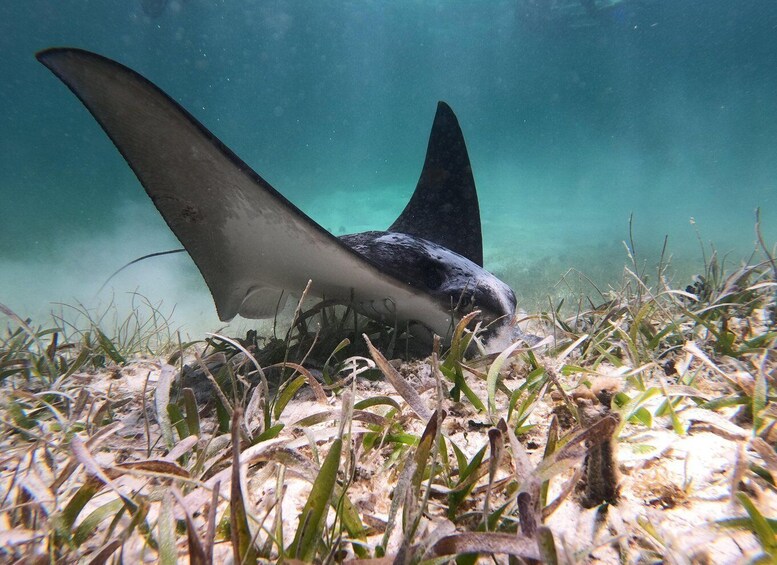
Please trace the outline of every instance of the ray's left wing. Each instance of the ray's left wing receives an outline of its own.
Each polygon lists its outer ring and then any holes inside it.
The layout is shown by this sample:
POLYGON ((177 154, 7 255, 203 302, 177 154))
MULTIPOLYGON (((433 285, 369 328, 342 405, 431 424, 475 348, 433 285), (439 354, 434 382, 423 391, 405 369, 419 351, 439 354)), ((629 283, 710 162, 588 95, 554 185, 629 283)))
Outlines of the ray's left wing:
POLYGON ((97 120, 128 163, 165 220, 197 265, 213 296, 220 319, 229 320, 238 314, 250 318, 272 316, 282 290, 300 292, 311 278, 313 294, 346 301, 352 300, 389 318, 393 315, 406 320, 419 320, 443 336, 451 324, 449 306, 417 288, 396 279, 339 241, 288 201, 168 95, 138 73, 114 61, 87 51, 69 48, 52 48, 39 53, 36 57, 70 88, 97 120))

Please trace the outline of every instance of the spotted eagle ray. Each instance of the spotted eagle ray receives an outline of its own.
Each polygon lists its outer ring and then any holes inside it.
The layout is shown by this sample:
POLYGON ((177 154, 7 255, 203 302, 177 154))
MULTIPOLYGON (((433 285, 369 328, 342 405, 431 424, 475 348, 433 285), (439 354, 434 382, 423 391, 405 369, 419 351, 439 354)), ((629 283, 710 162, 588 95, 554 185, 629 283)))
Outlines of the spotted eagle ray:
POLYGON ((76 48, 51 48, 37 54, 37 59, 61 79, 89 110, 130 166, 161 215, 196 264, 213 297, 219 318, 227 322, 237 315, 255 319, 272 317, 288 292, 300 292, 311 279, 310 294, 349 305, 364 315, 390 324, 407 323, 413 333, 429 337, 431 331, 445 338, 460 317, 476 308, 493 333, 508 326, 516 307, 516 297, 508 285, 484 269, 478 199, 465 142, 456 116, 445 102, 438 103, 423 168, 413 195, 401 214, 386 231, 371 231, 335 237, 292 204, 172 98, 142 75, 107 57, 76 48))

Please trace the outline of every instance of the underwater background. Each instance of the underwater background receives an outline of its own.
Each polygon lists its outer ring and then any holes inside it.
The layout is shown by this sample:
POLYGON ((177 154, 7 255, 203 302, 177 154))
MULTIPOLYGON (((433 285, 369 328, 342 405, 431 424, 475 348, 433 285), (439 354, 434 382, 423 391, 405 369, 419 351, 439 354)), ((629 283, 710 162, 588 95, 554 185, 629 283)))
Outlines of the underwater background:
POLYGON ((709 259, 711 243, 733 268, 755 250, 755 208, 760 207, 763 236, 770 244, 777 239, 777 3, 772 0, 372 0, 2 0, 0 10, 0 303, 37 322, 67 304, 99 310, 114 302, 124 309, 144 298, 173 313, 173 323, 191 332, 220 327, 208 290, 189 257, 181 254, 150 259, 123 271, 98 292, 111 273, 135 257, 180 246, 115 148, 76 98, 33 57, 35 52, 51 46, 79 46, 115 59, 145 75, 179 102, 280 192, 335 235, 387 227, 402 210, 418 180, 437 100, 446 100, 456 112, 466 138, 480 199, 486 267, 515 288, 521 307, 530 312, 581 293, 598 295, 576 268, 603 290, 619 284, 625 263, 631 213, 637 264, 654 273, 667 235, 675 286, 684 287, 703 266, 702 245, 709 259))

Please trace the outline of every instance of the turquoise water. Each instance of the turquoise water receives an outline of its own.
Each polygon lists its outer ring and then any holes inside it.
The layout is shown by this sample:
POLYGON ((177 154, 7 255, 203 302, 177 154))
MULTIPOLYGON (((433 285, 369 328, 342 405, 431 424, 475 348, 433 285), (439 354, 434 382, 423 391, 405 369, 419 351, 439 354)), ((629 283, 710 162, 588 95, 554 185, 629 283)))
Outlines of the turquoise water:
POLYGON ((258 172, 309 215, 336 234, 387 227, 403 207, 416 184, 437 99, 447 101, 457 113, 467 141, 480 196, 487 266, 514 287, 525 309, 534 311, 547 295, 560 296, 586 289, 559 281, 570 268, 585 272, 600 286, 617 285, 627 258, 623 245, 631 213, 638 258, 652 270, 667 235, 678 285, 702 266, 697 233, 736 263, 754 249, 754 209, 760 207, 766 241, 777 240, 777 4, 771 0, 595 0, 595 15, 575 0, 433 1, 283 1, 145 0, 145 13, 140 0, 5 0, 0 7, 0 211, 0 301, 24 316, 40 319, 61 302, 96 307, 116 300, 124 304, 133 290, 176 310, 175 322, 188 328, 214 328, 219 325, 207 289, 189 259, 181 255, 151 260, 122 272, 102 294, 96 292, 113 270, 137 256, 178 246, 125 163, 83 107, 32 55, 38 50, 55 45, 79 46, 114 58, 144 74, 179 101, 258 172))

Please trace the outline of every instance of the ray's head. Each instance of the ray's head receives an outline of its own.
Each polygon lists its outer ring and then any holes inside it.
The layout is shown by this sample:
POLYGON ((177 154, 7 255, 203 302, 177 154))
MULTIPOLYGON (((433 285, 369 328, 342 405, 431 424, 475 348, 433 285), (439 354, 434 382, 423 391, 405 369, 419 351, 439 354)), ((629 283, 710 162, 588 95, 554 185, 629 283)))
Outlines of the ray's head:
POLYGON ((482 276, 473 281, 462 290, 457 299, 457 310, 462 314, 466 314, 477 309, 481 312, 479 320, 489 333, 502 326, 511 322, 516 310, 517 300, 514 292, 507 284, 489 273, 485 272, 488 276, 482 276))

